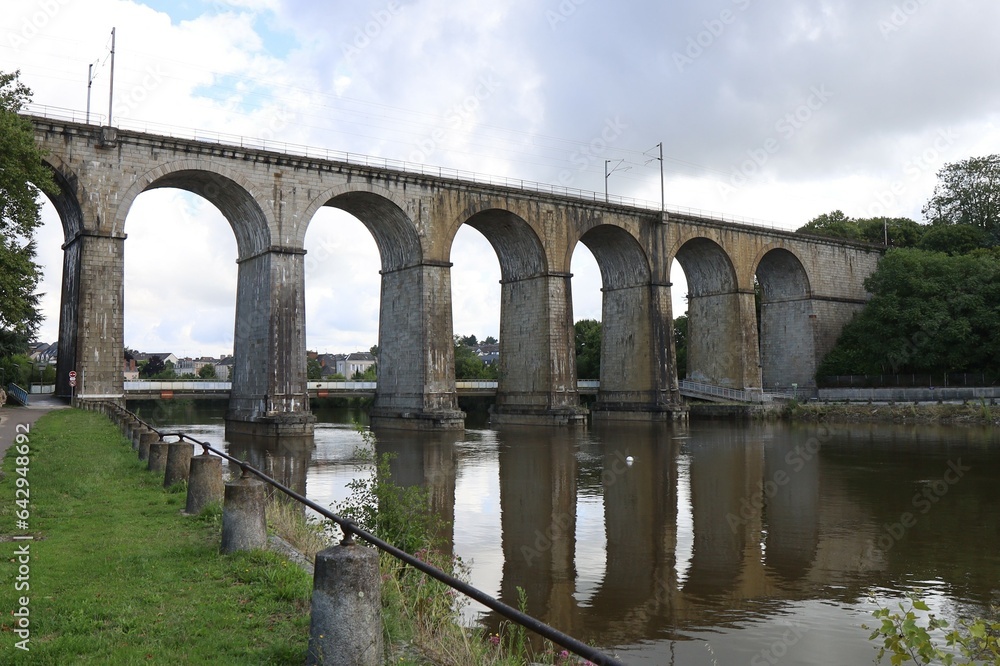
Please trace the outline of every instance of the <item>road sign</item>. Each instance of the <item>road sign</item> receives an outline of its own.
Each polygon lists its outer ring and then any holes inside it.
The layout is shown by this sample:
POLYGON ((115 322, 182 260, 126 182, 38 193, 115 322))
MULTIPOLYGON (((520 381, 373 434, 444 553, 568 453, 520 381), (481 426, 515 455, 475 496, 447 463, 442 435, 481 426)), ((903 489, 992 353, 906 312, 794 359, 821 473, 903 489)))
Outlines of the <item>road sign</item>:
POLYGON ((76 372, 71 370, 69 373, 69 379, 71 380, 75 380, 77 376, 77 374, 76 372))
POLYGON ((76 386, 76 378, 72 375, 69 379, 69 384, 71 388, 76 386))

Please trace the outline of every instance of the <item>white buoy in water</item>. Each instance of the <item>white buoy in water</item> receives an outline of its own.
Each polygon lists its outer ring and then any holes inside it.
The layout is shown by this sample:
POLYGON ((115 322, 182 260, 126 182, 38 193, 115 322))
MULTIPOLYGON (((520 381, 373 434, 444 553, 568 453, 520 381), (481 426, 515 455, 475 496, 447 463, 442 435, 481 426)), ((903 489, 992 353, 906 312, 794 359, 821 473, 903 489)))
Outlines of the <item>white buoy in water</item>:
POLYGON ((635 459, 631 456, 627 456, 626 458, 626 462, 629 466, 633 464, 634 460, 635 459))

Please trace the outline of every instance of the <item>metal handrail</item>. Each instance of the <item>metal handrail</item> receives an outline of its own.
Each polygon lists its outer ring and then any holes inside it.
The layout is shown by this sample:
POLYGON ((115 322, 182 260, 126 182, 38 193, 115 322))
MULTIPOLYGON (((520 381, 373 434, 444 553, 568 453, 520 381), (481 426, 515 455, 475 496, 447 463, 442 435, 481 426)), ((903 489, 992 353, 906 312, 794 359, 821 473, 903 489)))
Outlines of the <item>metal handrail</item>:
POLYGON ((685 379, 679 381, 679 388, 690 392, 699 393, 731 399, 736 401, 752 403, 757 402, 764 402, 765 396, 764 391, 733 389, 685 379))
POLYGON ((265 474, 247 463, 183 432, 163 432, 144 421, 132 412, 116 403, 108 403, 120 412, 127 415, 162 438, 177 437, 179 441, 186 440, 203 448, 205 454, 213 453, 239 466, 243 474, 250 473, 337 524, 345 534, 341 545, 351 545, 355 536, 458 591, 505 617, 599 666, 624 666, 621 662, 533 617, 496 599, 492 596, 388 543, 356 525, 353 521, 337 515, 265 474))

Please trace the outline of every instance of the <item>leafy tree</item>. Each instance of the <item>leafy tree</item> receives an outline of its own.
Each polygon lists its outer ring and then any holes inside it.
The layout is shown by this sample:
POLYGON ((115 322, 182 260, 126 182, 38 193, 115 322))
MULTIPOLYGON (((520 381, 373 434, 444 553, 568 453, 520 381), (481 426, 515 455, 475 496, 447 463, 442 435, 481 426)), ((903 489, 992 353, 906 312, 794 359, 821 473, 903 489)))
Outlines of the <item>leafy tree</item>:
POLYGON ((158 355, 154 355, 145 362, 140 368, 139 373, 141 377, 151 378, 161 373, 165 370, 165 365, 162 359, 158 355))
POLYGON ((939 181, 932 197, 923 209, 924 216, 934 224, 969 225, 991 232, 1000 227, 1000 153, 983 157, 974 157, 958 162, 947 164, 937 173, 939 181))
POLYGON ((354 373, 352 377, 352 381, 377 381, 377 369, 376 365, 371 365, 363 372, 359 370, 354 373))
POLYGON ((497 379, 497 371, 495 367, 485 364, 472 347, 462 342, 467 338, 455 336, 454 340, 455 370, 455 377, 459 380, 497 379))
POLYGON ((854 240, 859 240, 859 231, 857 225, 839 209, 827 214, 822 214, 812 219, 808 223, 796 230, 797 233, 807 233, 854 240))
POLYGON ((478 343, 477 337, 473 334, 468 336, 460 336, 457 342, 461 345, 472 347, 476 346, 478 343))
POLYGON ((602 328, 601 322, 591 319, 577 321, 574 326, 575 332, 575 345, 577 368, 578 379, 600 379, 600 373, 602 328))
POLYGON ((892 247, 914 247, 920 239, 926 227, 909 218, 889 218, 885 217, 863 218, 850 218, 838 209, 830 213, 820 215, 795 231, 799 232, 878 244, 884 244, 888 236, 888 245, 892 247))
POLYGON ((673 326, 675 340, 676 358, 677 356, 676 364, 678 379, 682 379, 686 377, 687 365, 687 352, 688 318, 685 314, 674 319, 673 326))
POLYGON ((307 379, 315 381, 322 379, 322 367, 320 363, 317 359, 307 359, 307 379))
POLYGON ((873 218, 859 218, 852 220, 858 226, 858 236, 860 240, 876 244, 884 244, 888 237, 888 247, 914 247, 921 239, 928 227, 908 218, 897 218, 875 217, 873 218))
POLYGON ((488 336, 483 340, 483 344, 490 345, 494 345, 498 344, 498 340, 494 337, 492 336, 488 336))
POLYGON ((0 376, 2 376, 4 384, 1 388, 5 387, 9 383, 14 383, 26 388, 31 382, 34 364, 29 356, 22 354, 16 354, 11 356, 0 358, 0 376))
POLYGON ((214 379, 217 377, 216 370, 214 364, 206 364, 200 368, 197 374, 199 378, 204 379, 214 379))
POLYGON ((987 244, 987 232, 981 228, 963 224, 957 225, 937 224, 930 227, 925 233, 916 247, 924 250, 942 252, 953 255, 968 253, 987 244))
POLYGON ((54 189, 51 175, 42 162, 42 156, 34 141, 34 132, 30 122, 17 114, 30 102, 31 91, 18 80, 19 73, 0 73, 0 183, 0 357, 26 351, 29 340, 35 335, 42 318, 39 309, 39 296, 34 293, 40 278, 40 269, 34 260, 35 254, 34 233, 40 223, 39 189, 54 189))
POLYGON ((990 251, 954 256, 914 249, 895 249, 888 252, 875 272, 865 281, 865 287, 873 296, 867 305, 843 330, 835 347, 820 364, 817 375, 961 372, 975 371, 992 372, 1000 371, 1000 339, 995 332, 1000 329, 1000 257, 990 251))

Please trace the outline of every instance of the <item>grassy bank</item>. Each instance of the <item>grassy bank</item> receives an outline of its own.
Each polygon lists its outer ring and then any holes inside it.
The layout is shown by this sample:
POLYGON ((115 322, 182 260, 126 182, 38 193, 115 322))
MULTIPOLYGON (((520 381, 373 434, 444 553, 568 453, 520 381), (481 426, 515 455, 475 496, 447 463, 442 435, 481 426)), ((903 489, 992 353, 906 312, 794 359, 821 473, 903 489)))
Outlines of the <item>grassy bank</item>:
POLYGON ((162 490, 162 475, 149 473, 111 423, 97 413, 63 410, 47 414, 30 430, 27 474, 30 496, 28 530, 17 529, 15 496, 18 474, 17 446, 5 458, 0 486, 0 653, 4 663, 60 664, 177 664, 182 663, 303 664, 308 637, 310 578, 297 567, 270 552, 220 556, 220 517, 217 511, 196 519, 180 516, 186 494, 162 490), (20 596, 29 598, 30 653, 18 650, 14 611, 20 607, 20 596), (30 550, 28 590, 15 590, 19 565, 15 553, 27 543, 30 550), (13 535, 33 534, 34 541, 11 541, 13 535))
POLYGON ((791 404, 782 412, 785 418, 804 421, 872 422, 959 425, 1000 425, 1000 406, 991 406, 984 402, 971 402, 967 404, 927 403, 896 403, 892 404, 858 403, 821 403, 791 404))

